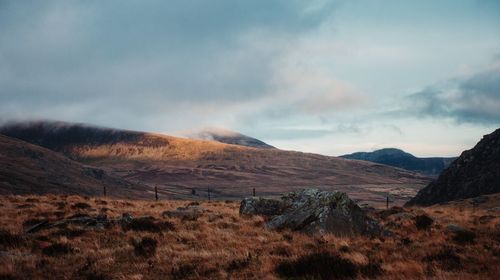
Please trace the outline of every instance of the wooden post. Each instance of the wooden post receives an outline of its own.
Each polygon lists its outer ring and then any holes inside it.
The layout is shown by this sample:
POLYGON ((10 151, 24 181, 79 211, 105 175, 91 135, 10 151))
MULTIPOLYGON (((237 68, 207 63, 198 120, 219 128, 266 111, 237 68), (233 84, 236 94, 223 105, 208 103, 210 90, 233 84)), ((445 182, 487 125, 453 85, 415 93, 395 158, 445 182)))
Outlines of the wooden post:
POLYGON ((211 200, 210 193, 210 189, 211 188, 207 187, 208 198, 209 202, 211 200))
POLYGON ((253 189, 253 194, 254 198, 256 196, 256 192, 254 187, 253 189))
POLYGON ((103 185, 103 192, 105 198, 107 194, 107 190, 105 185, 103 185))
POLYGON ((388 210, 389 206, 389 195, 387 195, 386 202, 386 207, 388 210))
POLYGON ((155 198, 157 202, 158 200, 158 192, 157 185, 155 185, 155 198))

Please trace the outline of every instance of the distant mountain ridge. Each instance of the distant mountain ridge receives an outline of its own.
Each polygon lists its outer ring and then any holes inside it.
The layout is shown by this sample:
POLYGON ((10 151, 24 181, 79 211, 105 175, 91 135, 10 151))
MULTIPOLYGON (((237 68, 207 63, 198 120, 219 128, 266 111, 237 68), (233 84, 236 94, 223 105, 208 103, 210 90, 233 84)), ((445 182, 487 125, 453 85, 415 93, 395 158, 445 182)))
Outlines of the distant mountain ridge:
POLYGON ((396 167, 424 174, 430 176, 436 177, 457 157, 438 157, 420 158, 396 148, 386 148, 370 152, 358 152, 340 156, 340 157, 348 159, 364 160, 396 167))
POLYGON ((470 198, 478 196, 500 192, 500 128, 493 132, 492 134, 486 135, 477 143, 475 147, 462 153, 447 169, 442 172, 438 179, 432 182, 426 187, 419 191, 416 196, 407 203, 407 205, 429 205, 454 200, 470 198))
POLYGON ((187 133, 187 137, 191 139, 206 140, 215 141, 223 143, 244 146, 250 147, 259 148, 269 149, 274 147, 260 140, 240 133, 228 130, 217 128, 207 128, 198 131, 192 132, 187 133))

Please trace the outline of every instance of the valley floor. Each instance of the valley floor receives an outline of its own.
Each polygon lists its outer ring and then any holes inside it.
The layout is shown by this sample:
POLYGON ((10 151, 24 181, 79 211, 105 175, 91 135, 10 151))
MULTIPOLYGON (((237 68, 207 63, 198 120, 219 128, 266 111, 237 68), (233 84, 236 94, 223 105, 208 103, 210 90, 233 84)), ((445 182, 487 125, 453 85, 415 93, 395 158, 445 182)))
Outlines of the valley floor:
POLYGON ((378 219, 387 231, 385 237, 360 237, 312 236, 290 231, 276 232, 265 230, 265 219, 259 216, 244 217, 239 215, 239 203, 232 201, 157 201, 119 200, 111 198, 48 195, 44 196, 0 196, 0 279, 195 279, 200 278, 223 279, 277 279, 282 278, 333 279, 338 278, 379 279, 498 279, 500 272, 500 195, 490 196, 484 201, 467 200, 426 208, 371 210, 371 215, 378 219), (196 219, 182 219, 161 215, 166 211, 190 204, 198 204, 205 212, 196 219), (76 219, 99 216, 99 219, 118 221, 104 227, 94 224, 56 223, 67 218, 76 219), (435 221, 430 225, 420 224, 421 230, 416 227, 416 216, 428 215, 435 221), (48 219, 52 226, 26 233, 27 229, 48 219), (448 231, 454 227, 465 229, 462 235, 448 231), (133 217, 130 223, 122 223, 122 217, 128 217, 133 217))

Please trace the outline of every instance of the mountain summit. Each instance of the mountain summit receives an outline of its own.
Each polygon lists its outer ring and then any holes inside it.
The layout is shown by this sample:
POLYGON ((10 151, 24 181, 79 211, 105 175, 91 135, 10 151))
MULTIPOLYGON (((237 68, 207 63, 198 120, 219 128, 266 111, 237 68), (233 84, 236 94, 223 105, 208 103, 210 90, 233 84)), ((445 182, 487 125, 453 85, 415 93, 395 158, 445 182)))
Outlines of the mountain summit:
POLYGON ((243 134, 237 132, 219 128, 206 128, 201 130, 187 133, 186 136, 191 139, 215 141, 223 143, 244 146, 258 148, 264 148, 269 149, 274 147, 262 141, 243 134))
POLYGON ((500 192, 500 128, 492 133, 483 137, 481 141, 472 149, 463 152, 460 157, 453 162, 446 170, 442 172, 438 179, 432 182, 426 187, 419 191, 417 195, 406 204, 409 205, 430 205, 453 200, 469 198, 485 194, 490 194, 500 192))
POLYGON ((386 148, 370 152, 358 152, 351 154, 340 156, 343 158, 350 159, 363 160, 387 165, 421 173, 430 176, 437 177, 455 158, 436 157, 426 158, 420 158, 396 148, 386 148))

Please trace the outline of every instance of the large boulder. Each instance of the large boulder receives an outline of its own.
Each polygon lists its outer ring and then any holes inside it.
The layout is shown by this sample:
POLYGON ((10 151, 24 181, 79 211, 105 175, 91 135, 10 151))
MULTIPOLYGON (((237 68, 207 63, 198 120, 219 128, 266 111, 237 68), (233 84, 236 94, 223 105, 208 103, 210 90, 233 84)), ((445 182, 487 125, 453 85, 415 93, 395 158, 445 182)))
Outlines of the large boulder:
POLYGON ((269 199, 258 197, 249 197, 243 199, 240 205, 240 209, 239 211, 240 215, 254 215, 273 216, 281 214, 284 211, 285 205, 284 201, 273 199, 269 199))
MULTIPOLYGON (((280 205, 280 211, 277 211, 275 215, 266 225, 267 228, 272 230, 289 229, 309 233, 317 233, 321 234, 330 233, 341 236, 366 235, 376 235, 380 234, 380 229, 376 221, 367 217, 366 213, 353 201, 345 193, 337 192, 321 191, 317 189, 307 189, 284 194, 280 200, 276 200, 271 204, 275 205, 280 205)), ((246 198, 241 204, 240 213, 242 208, 249 203, 246 198)), ((270 204, 268 200, 266 203, 270 204)))

